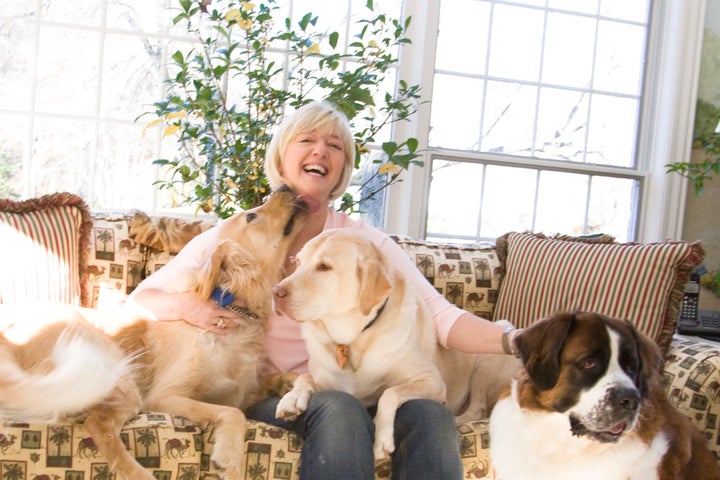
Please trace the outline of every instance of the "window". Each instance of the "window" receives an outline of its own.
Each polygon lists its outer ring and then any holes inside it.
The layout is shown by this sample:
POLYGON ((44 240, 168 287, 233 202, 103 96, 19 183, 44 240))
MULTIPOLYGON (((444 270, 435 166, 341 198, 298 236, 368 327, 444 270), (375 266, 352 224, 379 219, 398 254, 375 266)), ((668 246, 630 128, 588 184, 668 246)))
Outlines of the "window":
MULTIPOLYGON (((154 117, 141 115, 153 111, 152 103, 164 99, 164 79, 173 74, 169 56, 178 49, 187 50, 193 40, 181 26, 172 26, 172 20, 179 12, 179 0, 88 0, 79 3, 73 0, 33 1, 8 5, 0 14, 0 129, 0 196, 26 198, 56 191, 68 190, 79 194, 96 210, 126 210, 134 208, 155 212, 172 211, 195 212, 195 207, 175 208, 176 201, 166 190, 158 190, 152 183, 164 173, 151 163, 156 159, 171 157, 176 151, 175 138, 163 138, 161 128, 144 128, 154 117)), ((339 32, 341 46, 350 43, 359 28, 356 22, 360 15, 366 15, 365 0, 332 1, 320 5, 310 0, 278 0, 278 18, 291 17, 296 24, 307 11, 319 16, 317 28, 339 32)), ((374 0, 375 8, 394 18, 401 15, 402 0, 374 0)), ((383 211, 381 203, 367 213, 373 223, 381 224, 383 211)), ((276 48, 278 62, 283 63, 282 45, 276 48)), ((388 131, 377 136, 378 141, 390 140, 388 131)), ((379 148, 372 155, 379 156, 379 148)))
POLYGON ((580 234, 609 233, 621 240, 645 241, 679 237, 682 223, 684 188, 681 180, 665 174, 664 164, 689 155, 704 7, 685 2, 600 0, 443 0, 430 8, 421 28, 427 33, 417 39, 428 55, 408 54, 419 66, 402 65, 401 75, 418 75, 430 101, 427 110, 414 125, 426 146, 425 169, 414 173, 390 193, 386 229, 439 240, 490 241, 509 231, 530 230, 547 233, 580 234))
MULTIPOLYGON (((607 232, 621 239, 645 241, 680 237, 685 190, 681 179, 665 173, 664 164, 689 155, 705 2, 592 0, 375 0, 376 5, 394 15, 400 7, 412 16, 413 42, 402 53, 398 77, 422 85, 426 103, 412 121, 395 124, 395 133, 417 137, 424 148, 424 168, 414 168, 386 195, 384 212, 372 220, 389 232, 469 241, 491 239, 510 230, 576 233, 607 232)), ((70 190, 84 196, 93 209, 171 210, 174 200, 151 184, 160 175, 151 160, 172 155, 175 141, 152 129, 144 131, 144 118, 136 119, 162 97, 169 54, 192 40, 172 24, 176 0, 89 0, 81 3, 71 0, 11 2, 0 14, 0 170, 0 196, 31 197, 58 190, 70 190)), ((366 0, 348 0, 318 4, 309 0, 286 0, 287 12, 314 11, 329 28, 341 27, 366 0)))

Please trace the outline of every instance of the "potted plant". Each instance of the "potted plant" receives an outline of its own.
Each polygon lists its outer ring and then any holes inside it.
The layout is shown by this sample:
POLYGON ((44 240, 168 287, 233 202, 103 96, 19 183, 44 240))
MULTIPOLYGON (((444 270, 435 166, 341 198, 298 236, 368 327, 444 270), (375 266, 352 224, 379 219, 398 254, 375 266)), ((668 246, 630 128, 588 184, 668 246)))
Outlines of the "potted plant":
POLYGON ((173 158, 156 159, 154 163, 166 169, 168 176, 156 182, 160 189, 170 189, 179 202, 193 204, 205 212, 214 212, 222 218, 232 215, 238 209, 251 208, 261 203, 270 192, 263 170, 265 152, 273 131, 288 108, 293 109, 313 100, 329 100, 346 114, 354 128, 357 151, 355 162, 356 172, 363 166, 372 165, 371 174, 366 174, 359 199, 347 194, 340 200, 339 210, 351 211, 398 179, 401 172, 413 164, 420 164, 417 139, 377 141, 383 134, 386 138, 393 124, 407 119, 418 111, 420 86, 393 80, 400 47, 410 41, 407 32, 411 19, 395 19, 374 11, 373 0, 366 2, 367 15, 356 23, 358 31, 346 50, 338 42, 340 35, 336 32, 323 32, 316 29, 318 17, 309 12, 294 24, 288 18, 278 18, 280 9, 275 0, 265 0, 261 3, 200 0, 179 0, 179 12, 174 19, 174 25, 183 25, 198 41, 193 46, 173 53, 167 96, 154 104, 154 119, 148 126, 163 125, 163 136, 177 136, 179 149, 173 158))

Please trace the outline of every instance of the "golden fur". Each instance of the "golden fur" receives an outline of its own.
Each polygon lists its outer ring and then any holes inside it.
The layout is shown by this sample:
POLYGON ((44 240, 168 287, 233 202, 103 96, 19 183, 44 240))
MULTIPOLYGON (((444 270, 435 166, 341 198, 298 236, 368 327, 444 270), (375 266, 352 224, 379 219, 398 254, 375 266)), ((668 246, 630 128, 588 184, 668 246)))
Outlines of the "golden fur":
POLYGON ((662 384, 663 359, 655 343, 635 330, 629 322, 593 313, 571 313, 561 312, 535 324, 517 336, 516 344, 522 355, 524 367, 513 380, 512 388, 504 393, 491 417, 491 456, 499 479, 509 478, 518 480, 548 478, 559 480, 580 478, 591 479, 618 478, 636 480, 663 480, 720 479, 720 470, 702 435, 687 418, 671 405, 662 384), (522 449, 522 462, 518 456, 518 449, 522 449))
POLYGON ((340 390, 354 395, 366 406, 377 405, 374 453, 376 458, 384 458, 394 451, 394 421, 396 409, 408 400, 425 398, 444 403, 456 414, 465 412, 460 420, 477 419, 488 413, 501 389, 521 364, 513 357, 502 355, 471 355, 444 348, 438 344, 434 322, 424 302, 399 271, 394 269, 380 250, 359 230, 348 228, 326 231, 308 242, 299 253, 297 270, 274 288, 275 309, 300 322, 309 354, 309 374, 300 375, 295 381, 294 388, 281 399, 276 412, 279 417, 294 418, 305 410, 310 395, 317 390, 340 390), (347 359, 341 362, 335 357, 339 346, 346 348, 347 359))
POLYGON ((238 316, 239 326, 226 335, 213 335, 182 321, 158 322, 121 314, 111 319, 106 312, 68 307, 17 307, 2 312, 0 329, 0 415, 19 418, 52 420, 59 416, 80 411, 86 412, 85 425, 119 480, 153 480, 153 476, 129 455, 118 435, 124 423, 143 409, 166 412, 188 418, 200 424, 213 424, 215 441, 211 460, 225 469, 225 480, 244 479, 244 445, 246 420, 241 410, 252 402, 259 389, 259 374, 263 353, 264 319, 271 309, 271 287, 282 277, 282 266, 290 246, 301 227, 306 214, 294 194, 284 190, 273 195, 262 207, 238 214, 219 225, 218 240, 202 269, 178 276, 177 283, 167 287, 173 291, 193 288, 200 298, 208 298, 215 286, 229 289, 240 303, 256 314, 257 318, 238 316))
POLYGON ((179 252, 191 239, 212 227, 215 222, 198 220, 191 221, 172 217, 159 217, 155 219, 140 211, 135 211, 129 225, 129 238, 138 243, 157 250, 173 253, 179 252))

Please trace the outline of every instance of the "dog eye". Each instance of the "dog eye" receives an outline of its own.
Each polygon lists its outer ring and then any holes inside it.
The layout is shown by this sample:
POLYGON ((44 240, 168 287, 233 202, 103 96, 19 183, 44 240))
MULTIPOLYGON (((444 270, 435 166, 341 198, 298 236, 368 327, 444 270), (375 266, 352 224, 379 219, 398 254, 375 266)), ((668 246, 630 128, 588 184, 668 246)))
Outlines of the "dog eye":
POLYGON ((246 218, 247 223, 250 223, 257 218, 257 214, 253 212, 249 212, 251 213, 247 213, 246 218))
POLYGON ((328 271, 332 269, 330 265, 325 262, 320 262, 317 266, 317 270, 320 271, 328 271))
POLYGON ((597 360, 591 358, 587 358, 580 361, 580 368, 584 370, 589 370, 594 369, 596 368, 598 364, 597 360))

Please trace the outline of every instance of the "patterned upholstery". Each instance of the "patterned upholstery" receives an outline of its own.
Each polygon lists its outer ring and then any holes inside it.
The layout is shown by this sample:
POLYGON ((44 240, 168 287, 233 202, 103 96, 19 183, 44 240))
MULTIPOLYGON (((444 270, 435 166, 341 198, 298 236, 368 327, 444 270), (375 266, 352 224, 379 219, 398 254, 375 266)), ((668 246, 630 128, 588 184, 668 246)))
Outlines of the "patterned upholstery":
MULTIPOLYGON (((47 425, 0 423, 0 479, 108 480, 107 465, 79 420, 75 422, 47 425)), ((502 257, 489 245, 464 246, 436 244, 395 236, 397 242, 438 290, 453 303, 487 318, 498 317, 496 305, 501 292, 502 257)), ((213 443, 212 428, 206 430, 183 419, 158 412, 144 412, 123 427, 122 437, 128 449, 161 480, 219 479, 223 476, 208 459, 213 443)), ((129 215, 94 216, 82 285, 89 293, 83 305, 97 307, 120 302, 145 277, 169 261, 172 255, 145 247, 128 238, 129 215)), ((720 439, 718 435, 720 406, 720 346, 700 343, 693 339, 674 338, 668 354, 665 375, 669 394, 674 404, 690 417, 705 434, 720 458, 720 439)), ((250 421, 246 441, 246 480, 297 479, 302 439, 279 428, 250 421)), ((495 479, 489 458, 489 436, 487 418, 458 426, 465 479, 495 479)), ((390 462, 376 464, 376 479, 388 479, 391 474, 390 462)))

